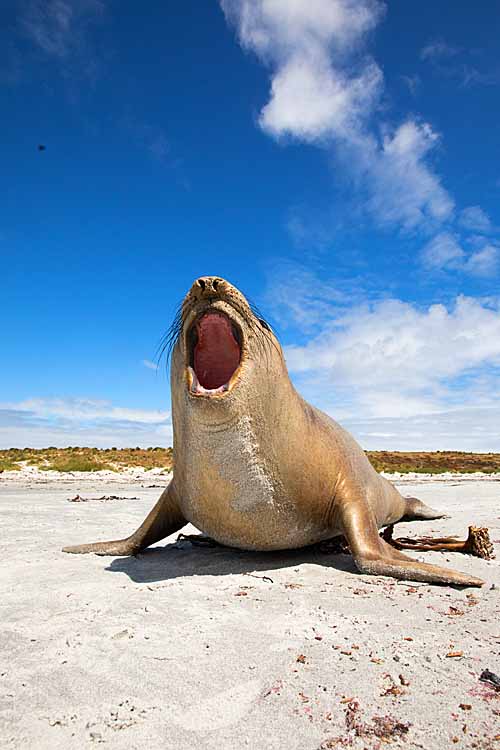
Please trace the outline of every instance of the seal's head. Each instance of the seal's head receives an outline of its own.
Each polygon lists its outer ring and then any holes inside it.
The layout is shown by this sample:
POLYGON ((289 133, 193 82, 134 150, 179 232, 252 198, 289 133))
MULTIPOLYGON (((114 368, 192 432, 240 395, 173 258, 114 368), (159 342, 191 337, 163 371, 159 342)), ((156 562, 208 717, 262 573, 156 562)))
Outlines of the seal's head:
POLYGON ((257 314, 240 291, 220 277, 208 276, 197 279, 184 299, 176 325, 172 366, 172 385, 177 390, 181 384, 190 399, 204 401, 222 401, 245 384, 249 385, 257 363, 260 367, 264 360, 268 365, 274 349, 282 362, 281 349, 268 324, 257 314))

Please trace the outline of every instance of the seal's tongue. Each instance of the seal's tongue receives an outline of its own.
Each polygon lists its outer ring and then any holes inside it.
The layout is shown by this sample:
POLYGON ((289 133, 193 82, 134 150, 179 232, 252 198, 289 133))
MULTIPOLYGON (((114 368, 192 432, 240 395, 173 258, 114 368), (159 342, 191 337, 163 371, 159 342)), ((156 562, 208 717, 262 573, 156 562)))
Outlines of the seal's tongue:
POLYGON ((198 340, 194 349, 194 369, 199 382, 203 388, 212 390, 226 384, 230 379, 240 362, 241 353, 239 345, 233 333, 230 321, 224 316, 217 313, 207 313, 197 323, 197 330, 198 340))

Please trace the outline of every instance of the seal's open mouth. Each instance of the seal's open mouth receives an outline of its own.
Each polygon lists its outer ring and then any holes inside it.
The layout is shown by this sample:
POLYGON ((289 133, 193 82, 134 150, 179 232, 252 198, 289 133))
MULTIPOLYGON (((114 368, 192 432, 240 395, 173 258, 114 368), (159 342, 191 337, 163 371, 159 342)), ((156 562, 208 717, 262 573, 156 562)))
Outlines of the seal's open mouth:
POLYGON ((221 312, 210 311, 197 318, 191 326, 188 333, 187 340, 189 362, 188 367, 191 394, 200 395, 209 395, 228 391, 231 379, 240 365, 242 353, 242 338, 241 333, 237 325, 221 312))

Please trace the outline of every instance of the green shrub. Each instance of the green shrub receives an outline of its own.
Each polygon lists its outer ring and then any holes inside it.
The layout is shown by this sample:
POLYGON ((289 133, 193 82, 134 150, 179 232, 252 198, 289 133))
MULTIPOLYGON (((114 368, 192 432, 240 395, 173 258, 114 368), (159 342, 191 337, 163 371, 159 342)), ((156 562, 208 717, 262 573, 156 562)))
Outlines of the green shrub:
POLYGON ((15 471, 20 470, 20 468, 19 464, 13 462, 7 459, 0 459, 0 471, 15 471))
POLYGON ((55 459, 47 465, 41 468, 45 470, 53 470, 63 472, 92 472, 102 470, 113 470, 108 464, 98 462, 88 458, 76 456, 78 457, 75 457, 55 459))

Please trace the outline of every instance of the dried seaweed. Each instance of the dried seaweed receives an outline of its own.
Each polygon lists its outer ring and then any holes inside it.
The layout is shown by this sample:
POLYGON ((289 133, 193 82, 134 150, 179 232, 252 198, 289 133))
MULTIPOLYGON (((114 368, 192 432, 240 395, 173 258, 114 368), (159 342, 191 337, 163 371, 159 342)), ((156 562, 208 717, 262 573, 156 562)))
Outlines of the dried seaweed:
POLYGON ((464 541, 460 540, 453 536, 435 538, 426 536, 413 538, 393 538, 394 526, 392 523, 384 529, 380 536, 389 544, 399 550, 409 549, 420 551, 454 551, 463 553, 489 560, 495 557, 493 546, 489 537, 488 529, 484 527, 469 526, 468 538, 464 541))

